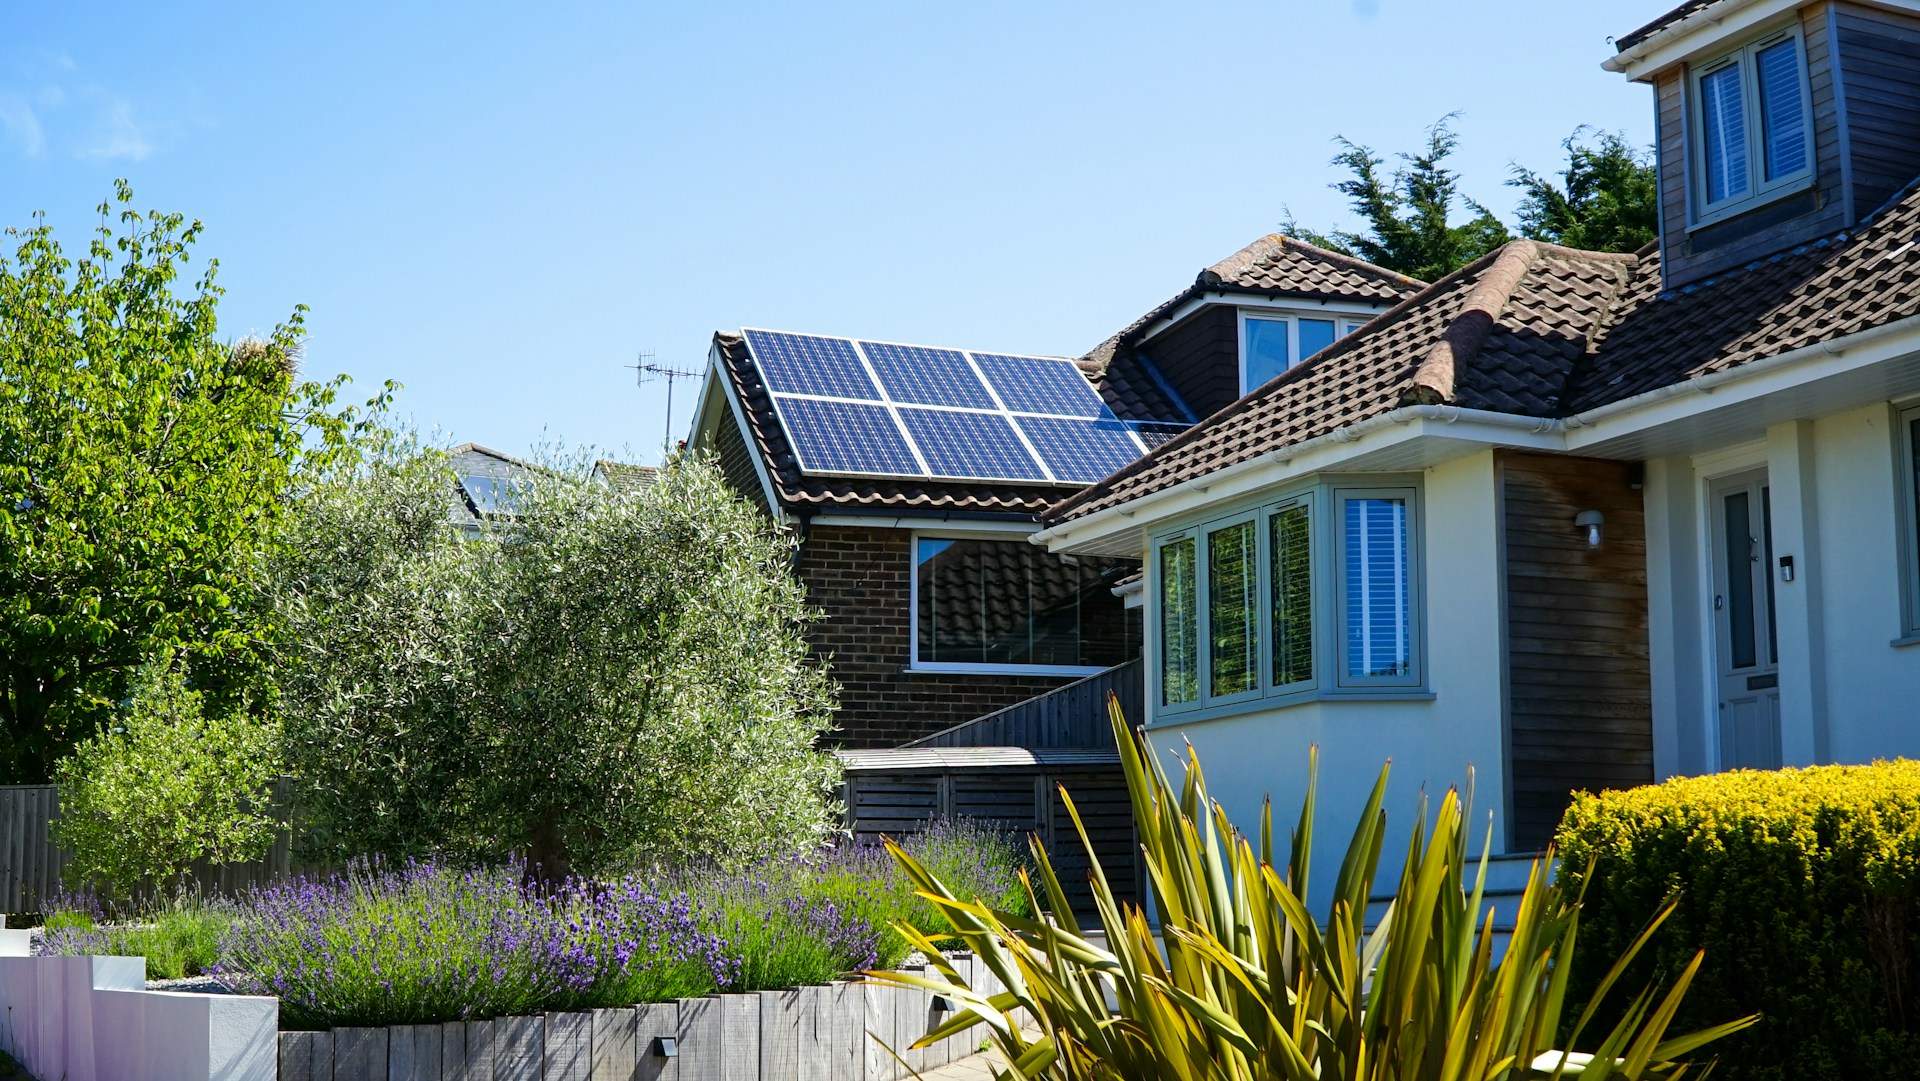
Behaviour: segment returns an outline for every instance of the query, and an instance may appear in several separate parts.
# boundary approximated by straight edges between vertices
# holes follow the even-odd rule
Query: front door
[[[1713,531],[1714,623],[1716,628],[1719,768],[1773,769],[1781,765],[1778,663],[1769,490],[1766,471],[1758,470],[1712,481],[1709,488]]]

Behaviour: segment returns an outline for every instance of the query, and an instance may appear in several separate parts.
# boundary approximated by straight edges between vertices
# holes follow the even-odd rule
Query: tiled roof
[[[1284,296],[1378,304],[1396,302],[1418,291],[1424,283],[1360,260],[1276,233],[1263,236],[1225,259],[1202,270],[1191,285],[1141,317],[1088,354],[1100,366],[1122,346],[1130,343],[1142,332],[1195,298],[1214,291],[1272,297]]]
[[[610,487],[619,492],[633,492],[650,487],[657,481],[659,470],[655,467],[605,460],[597,460],[593,470],[605,480]]]
[[[1651,247],[1631,256],[1586,252],[1517,240],[1432,285],[1311,359],[1229,406],[1113,476],[1049,508],[1043,519],[1061,523],[1385,413],[1405,404],[1440,403],[1526,416],[1556,418],[1920,313],[1920,185],[1914,186],[1857,228],[1671,293],[1662,293],[1659,254]]]
[[[1642,26],[1616,39],[1614,43],[1618,52],[1623,52],[1639,44],[1660,31],[1720,1],[1716,0],[1688,0],[1679,6]]]
[[[1518,240],[1421,291],[1307,361],[1291,369],[1120,472],[1048,510],[1049,521],[1077,517],[1386,412],[1405,403],[1441,401],[1510,413],[1551,409],[1599,326],[1609,298],[1623,285],[1633,258],[1584,252]]]

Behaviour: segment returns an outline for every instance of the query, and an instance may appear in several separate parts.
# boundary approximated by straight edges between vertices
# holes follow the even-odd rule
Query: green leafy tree
[[[1428,129],[1425,149],[1399,155],[1401,165],[1390,174],[1384,172],[1385,159],[1369,148],[1338,137],[1341,150],[1331,162],[1351,172],[1350,178],[1331,185],[1350,198],[1351,206],[1365,222],[1365,232],[1337,231],[1322,233],[1306,229],[1290,219],[1282,228],[1296,237],[1418,279],[1434,280],[1511,240],[1507,227],[1486,207],[1460,193],[1458,174],[1445,164],[1459,144],[1448,115]],[[1463,209],[1467,215],[1464,220],[1454,220]]]
[[[280,768],[272,726],[251,713],[243,702],[209,710],[201,694],[189,688],[177,665],[157,661],[142,673],[129,706],[114,725],[93,734],[56,767],[62,808],[52,824],[56,840],[74,853],[65,873],[71,883],[102,888],[123,899],[144,891],[183,887],[194,860],[203,858],[218,864],[262,859],[278,826],[268,804],[268,786]]]
[[[589,482],[579,463],[561,463],[516,488],[493,536],[463,541],[446,520],[456,483],[442,456],[397,439],[365,463],[319,479],[294,510],[287,546],[273,557],[277,612],[287,631],[276,668],[291,760],[303,787],[298,800],[316,852],[403,855],[444,852],[481,859],[524,851],[547,878],[657,859],[745,858],[798,849],[826,835],[838,766],[812,744],[828,723],[833,699],[826,675],[809,657],[801,629],[809,614],[788,568],[793,541],[733,495],[711,462],[679,459],[648,489],[625,493]]]
[[[1594,131],[1582,126],[1561,143],[1568,162],[1556,177],[1548,177],[1515,165],[1509,184],[1523,190],[1518,212],[1523,236],[1587,250],[1630,253],[1655,239],[1658,234],[1657,176],[1652,154],[1629,143],[1621,132]]]
[[[0,780],[36,783],[125,698],[137,669],[155,658],[178,656],[203,690],[232,696],[248,684],[262,625],[248,585],[249,568],[282,511],[292,471],[302,455],[341,453],[354,435],[351,414],[330,411],[339,383],[298,382],[294,360],[304,308],[262,340],[229,345],[217,338],[215,261],[189,289],[178,285],[202,226],[177,214],[136,212],[123,180],[83,258],[69,259],[41,215],[30,228],[7,230],[15,250],[0,253]],[[117,205],[119,232],[108,222]]]

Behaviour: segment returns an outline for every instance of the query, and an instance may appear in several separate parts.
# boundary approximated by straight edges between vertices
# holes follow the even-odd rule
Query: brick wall
[[[839,730],[830,739],[853,748],[891,747],[1015,703],[1071,681],[1071,677],[1020,677],[999,675],[917,674],[906,672],[911,659],[910,632],[911,532],[904,529],[827,526],[810,528],[803,542],[798,573],[812,603],[827,614],[810,629],[816,652],[826,657],[840,689]]]

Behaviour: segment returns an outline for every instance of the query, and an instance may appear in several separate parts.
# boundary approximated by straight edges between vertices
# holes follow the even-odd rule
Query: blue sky
[[[71,250],[81,247],[115,176],[131,179],[139,205],[184,212],[208,226],[200,250],[221,260],[223,332],[264,330],[308,304],[308,373],[348,372],[362,391],[398,378],[400,411],[422,428],[516,452],[553,438],[651,462],[664,438],[665,385],[636,386],[629,366],[642,351],[679,368],[702,368],[712,330],[749,325],[988,349],[1077,355],[1192,280],[1194,273],[1295,215],[1305,225],[1352,225],[1329,163],[1336,134],[1388,151],[1413,148],[1436,118],[1455,110],[1468,192],[1510,217],[1509,162],[1554,168],[1560,139],[1583,122],[1651,141],[1651,91],[1600,70],[1608,43],[1670,4],[1587,0],[1030,4],[97,4],[0,4],[0,225],[22,225],[43,209]],[[693,384],[680,384],[673,427],[682,436]]]

